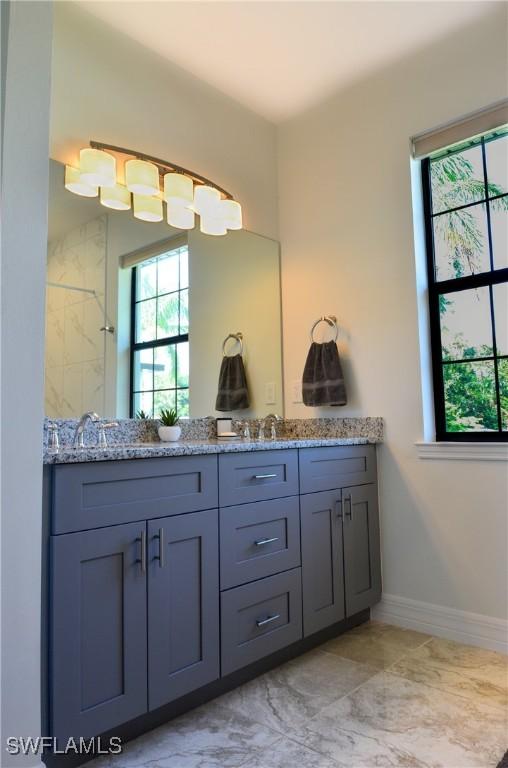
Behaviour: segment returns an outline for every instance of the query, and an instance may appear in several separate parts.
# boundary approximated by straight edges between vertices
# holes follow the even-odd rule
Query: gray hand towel
[[[303,374],[302,387],[303,403],[308,406],[332,406],[345,405],[347,401],[345,385],[337,345],[333,340],[325,343],[312,342],[308,354]]]
[[[242,356],[238,354],[236,355],[223,357],[219,377],[218,392],[216,402],[216,410],[221,411],[234,411],[249,408],[249,396],[246,376]]]

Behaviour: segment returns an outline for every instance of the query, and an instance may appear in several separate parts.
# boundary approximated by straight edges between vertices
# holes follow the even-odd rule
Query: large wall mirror
[[[102,207],[97,198],[76,197],[64,188],[64,165],[50,160],[50,179],[46,311],[46,376],[45,395],[46,415],[55,418],[74,418],[89,410],[111,417],[158,416],[162,408],[176,408],[181,418],[226,415],[215,410],[219,372],[223,353],[223,341],[231,334],[242,334],[243,354],[249,392],[249,408],[234,413],[238,416],[257,417],[283,410],[281,334],[280,270],[279,243],[245,230],[228,232],[223,238],[200,234],[199,228],[183,233],[162,223],[149,223],[136,220],[130,211],[115,211]],[[225,353],[231,356],[240,351],[240,344],[232,337],[226,342]]]

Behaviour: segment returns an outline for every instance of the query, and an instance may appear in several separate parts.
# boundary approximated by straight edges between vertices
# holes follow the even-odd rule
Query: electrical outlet
[[[299,403],[303,402],[302,399],[302,384],[300,380],[293,380],[292,385],[292,403]]]
[[[275,382],[269,382],[265,384],[265,405],[274,405],[276,402],[276,387]]]

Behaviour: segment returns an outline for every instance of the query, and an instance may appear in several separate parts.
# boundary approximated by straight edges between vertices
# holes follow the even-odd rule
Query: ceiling
[[[77,0],[89,12],[272,122],[279,123],[305,110],[351,82],[418,49],[491,12],[495,2],[449,2],[329,1],[259,0],[255,2],[200,0],[143,1]]]

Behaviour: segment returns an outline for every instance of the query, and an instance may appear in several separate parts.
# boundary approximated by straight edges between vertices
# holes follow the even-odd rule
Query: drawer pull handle
[[[270,616],[265,619],[261,620],[256,620],[256,624],[258,628],[260,628],[280,618],[280,614],[275,614],[277,615]]]
[[[278,474],[274,473],[267,473],[265,474],[261,474],[255,475],[254,474],[253,479],[259,480],[272,478],[276,478]]]
[[[258,540],[254,542],[256,546],[261,546],[278,541],[280,537],[271,537],[273,538],[269,538]]]

